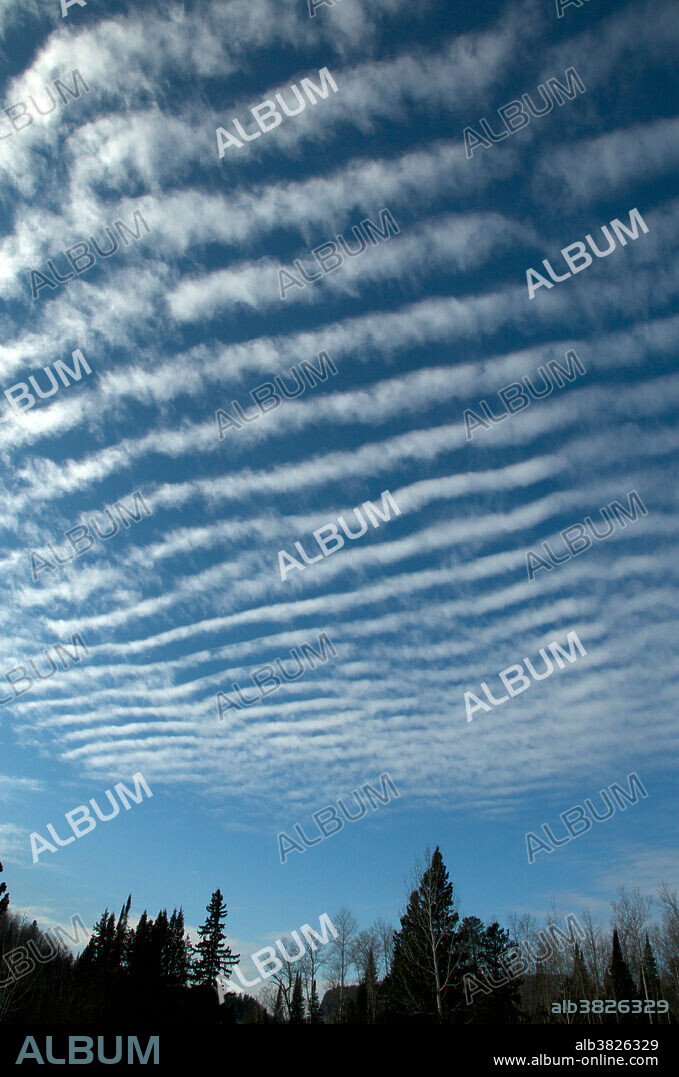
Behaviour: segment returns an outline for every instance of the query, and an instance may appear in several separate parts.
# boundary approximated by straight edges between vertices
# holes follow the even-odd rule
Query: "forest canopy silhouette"
[[[83,950],[76,957],[50,932],[12,911],[8,882],[0,879],[0,1022],[5,1024],[95,1022],[110,1026],[125,1019],[203,1023],[382,1024],[409,1022],[452,1024],[676,1024],[679,1016],[679,900],[664,884],[654,898],[620,887],[612,906],[610,931],[594,919],[589,910],[559,916],[554,907],[543,927],[529,914],[510,914],[506,926],[471,915],[460,916],[458,898],[438,845],[414,870],[411,891],[397,928],[381,919],[362,931],[350,911],[342,908],[332,916],[333,934],[324,945],[297,949],[288,938],[281,941],[292,960],[282,960],[277,971],[267,977],[258,999],[228,987],[241,956],[232,952],[226,931],[227,905],[221,889],[213,891],[195,943],[189,939],[182,908],[160,909],[154,919],[144,909],[134,927],[131,923],[132,895],[123,903],[118,914],[106,908],[95,924]],[[615,1014],[592,1011],[593,1002],[608,999],[619,1003]],[[575,1013],[563,1003],[589,1001],[588,1013]]]

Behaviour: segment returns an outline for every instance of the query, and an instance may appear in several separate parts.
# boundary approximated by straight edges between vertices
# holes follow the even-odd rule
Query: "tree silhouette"
[[[638,994],[639,998],[656,1001],[662,998],[662,987],[658,971],[655,955],[647,934],[645,940],[645,945],[640,973],[640,980]],[[654,1018],[649,1014],[652,1024]]]
[[[169,923],[168,938],[168,950],[165,965],[167,981],[170,986],[184,986],[187,982],[190,972],[191,945],[184,933],[184,919],[183,908],[178,910],[174,909]]]
[[[317,991],[316,981],[315,978],[312,982],[309,1005],[309,1016],[308,1018],[309,1024],[319,1024],[323,1023],[323,1019]]]
[[[371,1024],[375,1023],[377,1010],[377,989],[378,981],[373,948],[371,945],[368,950],[366,961],[364,979],[366,998],[366,1021]]]
[[[301,1024],[305,1023],[304,1003],[301,978],[299,972],[295,978],[290,1009],[290,1024]]]
[[[273,1014],[273,1023],[286,1023],[284,1002],[282,988],[280,984],[279,984],[274,1007]]]
[[[394,949],[390,983],[390,996],[397,1011],[413,1015],[434,1015],[439,1022],[459,1004],[459,984],[462,956],[456,944],[456,928],[459,918],[455,906],[453,886],[449,879],[438,845],[431,856],[428,852],[417,890],[412,890],[405,914],[401,918],[401,930],[394,933]]]
[[[225,942],[226,935],[223,929],[228,912],[221,892],[218,888],[212,895],[210,902],[206,907],[208,915],[206,921],[198,930],[200,940],[195,948],[197,957],[192,970],[192,978],[196,984],[207,986],[213,984],[216,976],[222,974],[227,980],[230,976],[233,966],[239,962],[240,955],[232,955],[231,949]]]
[[[473,1005],[473,1018],[474,1022],[511,1024],[517,1022],[520,1008],[519,998],[522,979],[512,975],[511,964],[506,953],[513,945],[509,931],[501,927],[496,921],[485,928],[481,936],[480,966],[492,990],[487,994],[479,995]]]
[[[573,952],[573,971],[563,980],[563,993],[566,1000],[575,1002],[596,997],[593,982],[587,969],[582,951],[576,941]],[[569,1023],[572,1018],[568,1017]]]
[[[106,908],[104,912],[95,924],[88,942],[81,956],[80,960],[82,967],[109,975],[115,967],[116,955],[116,936],[115,915]]]
[[[668,1015],[620,1013],[619,1023],[676,1023],[679,1018],[679,899],[664,886],[659,891],[662,920],[646,928],[648,898],[634,890],[617,904],[611,943],[606,946],[602,927],[582,913],[588,932],[564,949],[551,932],[556,916],[547,919],[548,933],[532,918],[510,918],[511,932],[470,915],[459,921],[454,890],[438,846],[419,868],[395,937],[391,968],[388,924],[358,932],[351,911],[342,909],[340,939],[328,962],[328,985],[320,1003],[318,970],[324,959],[287,961],[277,974],[269,977],[265,995],[271,1018],[255,999],[228,994],[220,1007],[212,985],[240,959],[225,942],[226,907],[219,889],[213,893],[195,952],[186,935],[183,910],[161,908],[154,920],[145,909],[134,928],[130,927],[131,894],[117,916],[106,908],[93,927],[90,940],[77,960],[34,923],[10,910],[6,883],[0,889],[0,1022],[16,1024],[171,1020],[179,1026],[196,1023],[395,1024],[411,1019],[430,1023],[506,1025],[574,1021],[609,1023],[610,1017],[564,1015],[552,1004],[565,998],[667,1001]],[[516,937],[531,968],[517,977]],[[476,982],[469,1003],[464,999],[463,976]],[[31,968],[25,960],[28,954],[36,959]],[[353,966],[358,982],[348,979]]]
[[[149,919],[147,910],[144,910],[140,917],[137,927],[132,932],[128,957],[130,974],[135,981],[141,984],[149,983],[153,977],[153,941],[152,937],[153,921]]]
[[[128,921],[132,898],[131,893],[122,908],[115,929],[112,951],[113,963],[118,968],[122,966],[125,959],[129,944],[130,936],[130,932],[128,928]]]
[[[617,929],[613,930],[611,961],[607,973],[605,983],[606,998],[618,1001],[636,998],[636,989],[628,966],[624,959]]]

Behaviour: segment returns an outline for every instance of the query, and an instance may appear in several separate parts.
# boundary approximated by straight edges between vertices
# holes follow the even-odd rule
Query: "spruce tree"
[[[169,925],[167,910],[163,908],[159,912],[157,917],[152,927],[151,940],[151,974],[154,981],[167,983],[168,979],[169,937]]]
[[[520,988],[523,982],[521,978],[512,975],[511,962],[505,954],[514,944],[508,931],[500,926],[498,922],[494,922],[486,927],[481,937],[480,965],[488,983],[492,989],[488,994],[476,995],[472,1007],[472,1018],[473,1022],[500,1024],[516,1023],[520,1015]]]
[[[91,964],[99,970],[107,972],[111,969],[114,960],[115,942],[115,914],[106,909],[94,926],[92,934],[84,952],[89,954]]]
[[[605,997],[616,1001],[636,999],[637,994],[629,968],[624,959],[618,935],[617,929],[614,929],[613,934],[611,959],[605,980]]]
[[[168,942],[168,952],[166,961],[167,979],[170,986],[184,986],[189,978],[190,968],[191,945],[188,937],[184,937],[184,919],[183,908],[178,910],[174,909],[169,923]]]
[[[374,957],[373,947],[371,945],[368,950],[366,961],[364,979],[366,994],[366,1019],[368,1024],[374,1024],[376,1020],[377,1006],[377,987],[378,983],[376,967]]]
[[[644,952],[640,972],[640,981],[638,995],[640,999],[658,1000],[662,998],[662,989],[655,956],[647,934],[646,936]]]
[[[482,920],[475,916],[467,916],[462,921],[458,930],[458,944],[463,954],[465,969],[469,974],[478,975],[484,950],[484,938],[485,926]]]
[[[149,920],[147,910],[144,910],[135,929],[130,934],[128,953],[128,960],[130,975],[137,981],[146,985],[153,977],[153,921]]]
[[[485,924],[481,919],[475,916],[467,916],[462,921],[457,931],[456,943],[460,956],[460,973],[463,984],[471,985],[470,989],[483,982],[484,974],[482,966],[485,943]],[[480,995],[474,991],[471,1001],[468,1005],[465,997],[465,1007],[468,1012],[468,1020],[474,1020],[475,1006]]]
[[[105,979],[109,978],[114,965],[115,955],[115,914],[111,913],[111,915],[107,908],[93,927],[89,940],[78,958],[77,963],[80,973],[87,975],[102,973]]]
[[[223,975],[227,980],[230,976],[233,966],[239,962],[240,955],[232,955],[231,949],[225,942],[226,935],[223,929],[228,912],[221,892],[218,888],[212,895],[210,902],[206,908],[208,915],[206,921],[198,930],[200,940],[195,949],[197,959],[192,968],[192,978],[196,984],[207,986],[214,984],[216,976]]]
[[[9,894],[7,889],[7,885],[3,880],[0,884],[0,916],[8,912],[9,905]],[[0,861],[0,875],[3,871],[3,866]]]
[[[391,974],[389,978],[389,995],[397,1013],[427,1015],[440,1022],[461,1005],[462,995],[461,985],[462,957],[456,938],[456,929],[459,917],[455,907],[454,892],[438,845],[433,854],[429,855],[417,889],[412,891],[405,913],[401,918],[401,930],[394,933],[394,950]]]
[[[279,983],[273,1014],[273,1023],[284,1023],[286,1022],[282,988]]]
[[[313,979],[309,1003],[309,1015],[308,1020],[309,1024],[323,1024],[323,1018],[317,991],[316,979]]]
[[[77,959],[77,967],[81,973],[88,972],[94,968],[96,963],[96,950],[94,938],[90,933],[90,938]]]
[[[290,1009],[290,1024],[305,1024],[305,1014],[304,1001],[302,989],[301,976],[297,973],[294,984]]]
[[[569,1001],[579,1003],[580,1000],[586,1000],[594,998],[596,993],[579,945],[576,941],[573,952],[573,970],[564,980],[563,987],[564,998]],[[590,1018],[584,1019],[582,1023],[590,1023]],[[567,1023],[571,1023],[570,1016]],[[576,1016],[575,1022],[579,1023]]]
[[[128,927],[128,921],[132,897],[130,893],[126,903],[122,907],[115,930],[113,942],[113,963],[116,968],[122,968],[124,961],[129,942],[130,934]]]

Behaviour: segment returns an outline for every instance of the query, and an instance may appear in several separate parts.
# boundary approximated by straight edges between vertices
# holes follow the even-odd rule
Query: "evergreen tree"
[[[628,966],[624,959],[618,935],[617,929],[614,929],[613,934],[611,959],[605,980],[605,998],[618,1001],[634,999],[637,995],[633,980]]]
[[[474,985],[483,982],[484,975],[482,967],[485,943],[485,926],[482,920],[475,916],[467,916],[462,921],[457,931],[456,946],[460,955],[460,973],[463,984],[467,982]],[[480,996],[473,991],[469,1012],[473,1020],[475,1002]],[[465,1006],[467,1005],[465,994]]]
[[[465,971],[477,976],[480,970],[484,949],[484,938],[485,926],[482,920],[475,916],[467,916],[462,921],[458,930],[457,943],[463,954],[465,965]]]
[[[167,983],[169,972],[168,968],[169,948],[169,923],[166,909],[161,909],[152,927],[151,940],[151,974],[154,981]]]
[[[639,999],[658,1000],[662,998],[662,989],[654,951],[646,934],[644,952],[640,972],[640,980],[638,994]]]
[[[514,945],[509,932],[494,921],[486,927],[481,937],[480,965],[486,981],[492,989],[490,993],[476,996],[473,1003],[472,1018],[473,1022],[506,1024],[515,1023],[520,1017],[520,988],[523,981],[520,977],[513,976],[511,969],[512,962],[506,952]]]
[[[123,966],[129,943],[130,933],[128,927],[128,921],[132,897],[130,893],[126,902],[122,907],[115,930],[113,942],[113,950],[112,954],[114,967],[119,968]]]
[[[366,1019],[367,1023],[374,1024],[376,1020],[377,1008],[377,989],[378,981],[373,949],[372,944],[368,950],[365,968],[364,980],[366,995]]]
[[[215,977],[221,974],[227,979],[230,977],[233,966],[238,963],[241,955],[232,955],[231,949],[225,942],[226,935],[223,929],[228,912],[221,892],[218,888],[212,895],[210,902],[206,908],[208,916],[205,922],[198,930],[200,940],[195,949],[197,959],[193,966],[192,974],[194,983],[207,986],[214,984]]]
[[[114,912],[111,912],[106,922],[105,929],[101,942],[101,956],[100,960],[101,964],[108,973],[114,967],[115,955],[115,945],[116,917]]]
[[[428,1015],[440,1022],[461,1005],[462,996],[461,985],[462,956],[456,941],[456,928],[459,917],[455,907],[453,886],[449,879],[438,845],[433,854],[429,855],[417,889],[412,891],[405,914],[401,917],[401,930],[394,933],[394,950],[391,974],[389,978],[389,994],[396,1012],[414,1015]]]
[[[106,909],[95,924],[89,941],[83,952],[83,956],[87,965],[105,973],[109,973],[113,967],[115,958],[115,914]]]
[[[90,937],[77,960],[77,966],[80,973],[86,973],[92,970],[95,965],[95,948],[94,937],[90,933]]]
[[[301,1024],[305,1023],[304,1001],[302,989],[301,976],[297,973],[294,984],[290,1009],[290,1024]]]
[[[316,980],[313,979],[309,1003],[309,1015],[308,1020],[309,1024],[323,1024],[323,1018],[317,991]],[[280,995],[280,986],[279,993]]]
[[[129,941],[128,960],[130,974],[136,982],[147,983],[152,979],[153,971],[153,921],[149,920],[147,910],[144,910],[135,929],[131,933]]]
[[[576,1002],[582,1000],[594,998],[596,993],[579,945],[576,941],[573,952],[573,970],[563,981],[563,992],[565,1000]],[[591,1018],[583,1018],[582,1023],[591,1023]]]
[[[273,1023],[286,1023],[285,1012],[282,989],[281,985],[279,983],[273,1014]]]
[[[174,909],[169,923],[168,940],[168,952],[166,960],[166,972],[168,984],[172,986],[184,986],[187,982],[190,971],[191,945],[188,937],[184,937],[184,919],[183,908],[178,910]]]
[[[3,880],[0,884],[0,916],[7,913],[9,906],[9,894],[7,889],[7,885]],[[0,875],[3,871],[3,866],[0,861]]]

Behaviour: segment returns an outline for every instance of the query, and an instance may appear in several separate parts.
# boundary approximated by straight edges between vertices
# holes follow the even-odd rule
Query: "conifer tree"
[[[167,911],[164,907],[159,912],[157,917],[152,926],[151,941],[151,975],[154,981],[167,983],[169,971],[168,967],[169,949],[169,924]]]
[[[461,985],[462,955],[456,941],[458,914],[455,907],[454,892],[438,845],[432,855],[427,854],[425,868],[421,875],[417,889],[412,891],[405,913],[401,918],[401,930],[394,933],[394,951],[389,986],[391,1000],[397,1012],[422,1015],[428,1014],[441,1021],[461,1004],[462,996]]]
[[[113,961],[114,967],[119,968],[123,966],[125,956],[128,946],[130,934],[128,927],[128,921],[132,897],[130,893],[126,902],[122,907],[115,930],[113,942]]]
[[[485,926],[482,920],[475,916],[467,916],[462,921],[458,930],[458,944],[464,952],[465,971],[478,976],[484,948],[484,938]]]
[[[85,972],[94,968],[96,962],[95,953],[95,944],[93,934],[90,934],[90,938],[77,959],[77,964],[80,971]]]
[[[484,984],[484,975],[482,967],[485,944],[485,926],[482,920],[475,916],[467,916],[462,921],[457,931],[456,943],[460,956],[460,974],[462,978],[463,986],[467,984],[468,990],[472,992],[472,997],[469,1006],[472,1021],[474,1018],[474,1007],[479,996],[476,990],[479,984]],[[467,995],[465,991],[465,1007],[467,1007]]]
[[[102,973],[108,978],[113,967],[114,955],[115,925],[115,915],[106,909],[94,925],[88,941],[77,961],[79,970],[84,973]]]
[[[0,916],[8,912],[9,905],[9,894],[7,889],[7,885],[3,880],[0,884]],[[3,866],[0,861],[0,875],[3,871]]]
[[[644,952],[640,972],[640,980],[638,994],[639,999],[658,1000],[662,998],[662,988],[658,971],[655,955],[647,933],[646,935]]]
[[[579,945],[576,941],[573,951],[573,970],[563,981],[564,998],[569,1001],[579,1002],[581,1000],[594,998],[596,993]]]
[[[636,989],[628,966],[624,959],[617,929],[613,930],[611,959],[605,981],[605,998],[618,1001],[634,999],[636,995]]]
[[[294,984],[290,1009],[290,1024],[301,1024],[305,1023],[304,1001],[300,974],[297,973]]]
[[[364,980],[366,995],[366,1019],[367,1023],[374,1024],[376,1020],[377,1006],[377,989],[378,981],[373,948],[371,944],[368,951],[365,968]]]
[[[273,1023],[285,1023],[286,1020],[282,989],[281,985],[279,983],[273,1014]]]
[[[232,955],[231,949],[225,942],[226,935],[223,929],[228,912],[221,892],[218,888],[212,895],[210,902],[206,907],[208,915],[206,921],[197,931],[201,941],[195,946],[196,958],[192,971],[194,983],[207,986],[213,985],[216,976],[223,975],[227,980],[230,976],[233,966],[238,963],[241,955]]]
[[[314,979],[312,983],[308,1009],[309,1013],[308,1020],[309,1024],[323,1024],[323,1018],[317,991],[316,980]],[[280,986],[279,991],[280,994]]]
[[[96,923],[90,941],[93,945],[93,953],[95,966],[99,969],[108,971],[112,964],[114,952],[115,928],[115,914],[105,909],[104,913]]]
[[[132,931],[129,944],[129,968],[131,976],[136,980],[145,983],[152,979],[153,965],[153,921],[149,920],[147,910],[143,910],[136,928]]]
[[[166,962],[166,971],[168,983],[172,986],[185,986],[189,977],[190,969],[191,945],[189,939],[184,934],[184,919],[183,908],[178,910],[174,909],[169,923],[168,942],[168,952]]]
[[[507,1024],[517,1022],[520,1014],[520,990],[522,979],[513,975],[508,953],[512,952],[513,943],[509,932],[500,926],[498,922],[494,922],[486,927],[481,937],[480,965],[486,980],[492,989],[489,993],[476,996],[473,1003],[472,1018],[474,1022]]]

